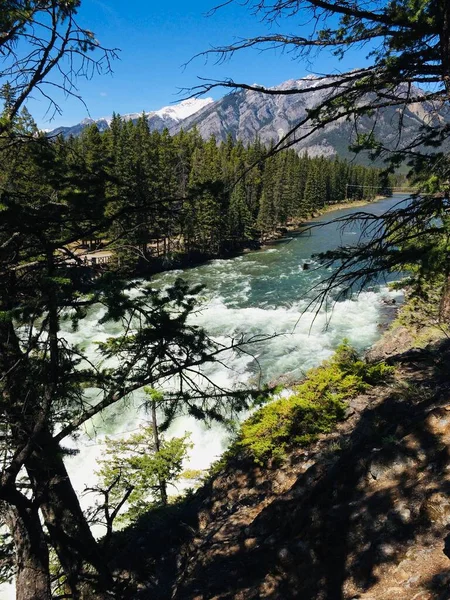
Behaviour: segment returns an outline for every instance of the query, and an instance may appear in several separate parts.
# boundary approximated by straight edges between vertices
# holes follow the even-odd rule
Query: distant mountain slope
[[[225,140],[228,134],[246,143],[254,141],[258,137],[265,144],[277,141],[292,129],[306,114],[308,109],[314,108],[338,88],[338,79],[334,91],[317,89],[322,81],[312,75],[303,79],[289,80],[273,89],[285,90],[291,88],[308,89],[307,93],[288,95],[267,95],[252,91],[235,91],[214,102],[211,98],[185,100],[179,104],[163,108],[157,111],[147,113],[150,129],[160,131],[167,128],[172,134],[195,127],[204,139],[214,135],[218,141]],[[362,133],[374,130],[376,135],[392,148],[397,144],[400,120],[402,133],[402,144],[413,141],[423,123],[443,121],[450,122],[450,107],[438,106],[427,103],[409,105],[403,112],[400,108],[390,107],[379,112],[374,127],[374,119],[365,115],[360,121],[358,131]],[[350,156],[349,145],[355,138],[355,132],[351,122],[341,119],[313,133],[295,146],[299,152],[307,150],[310,156]],[[111,118],[104,118],[96,121],[87,119],[72,127],[56,129],[49,134],[77,135],[88,125],[95,122],[101,131],[108,129]],[[136,120],[141,114],[136,113],[122,116],[127,120]],[[307,129],[298,131],[303,134]]]
[[[224,140],[229,132],[236,139],[240,139],[244,142],[253,141],[257,136],[265,144],[276,142],[285,135],[300,121],[306,116],[308,110],[323,102],[330,95],[330,90],[320,90],[315,88],[324,81],[311,76],[304,79],[287,81],[273,89],[285,90],[290,88],[309,89],[307,93],[288,95],[267,95],[252,91],[240,91],[229,94],[220,100],[208,105],[199,111],[173,127],[171,131],[176,132],[182,128],[187,130],[195,126],[204,139],[214,134],[218,141]],[[421,104],[412,104],[403,111],[399,108],[391,107],[379,111],[374,127],[374,118],[366,116],[360,119],[358,133],[368,133],[374,128],[376,136],[392,149],[398,141],[400,119],[402,124],[402,143],[407,143],[414,139],[419,129],[425,122],[450,121],[450,108],[441,106],[437,107],[428,102]],[[349,121],[341,119],[314,133],[296,145],[297,151],[307,150],[309,155],[314,156],[351,155],[347,147],[355,138],[353,124]],[[306,127],[297,132],[301,135],[309,131]],[[406,87],[398,93],[406,93]]]
[[[164,107],[156,111],[145,112],[151,130],[162,131],[166,128],[170,130],[177,126],[181,122],[195,113],[213,102],[211,98],[193,99],[186,100],[178,104]],[[48,132],[48,136],[52,136],[61,134],[66,137],[73,136],[77,136],[88,126],[95,123],[101,132],[108,129],[111,123],[112,117],[105,117],[95,120],[88,118],[73,126],[69,127],[60,127]],[[121,115],[122,119],[136,121],[142,114],[142,112]]]

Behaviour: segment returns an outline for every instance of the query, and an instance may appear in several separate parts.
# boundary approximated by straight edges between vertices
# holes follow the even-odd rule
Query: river
[[[401,294],[388,291],[386,287],[362,291],[357,297],[324,306],[319,310],[307,308],[314,294],[309,291],[313,285],[320,284],[330,272],[310,258],[317,253],[356,243],[360,230],[356,223],[343,230],[329,220],[362,211],[380,215],[406,196],[396,195],[391,198],[367,205],[363,208],[352,208],[335,211],[314,219],[313,223],[328,223],[321,227],[312,229],[305,233],[296,233],[272,246],[231,259],[211,261],[195,268],[158,274],[152,281],[156,287],[168,286],[179,276],[194,284],[202,283],[206,287],[201,297],[201,309],[193,318],[213,337],[224,342],[241,333],[251,334],[278,335],[251,349],[254,356],[228,354],[225,366],[219,363],[209,367],[208,375],[223,386],[258,381],[274,381],[281,377],[289,381],[298,380],[304,372],[329,357],[344,337],[361,351],[373,344],[380,334],[378,325],[383,318],[383,297],[395,298]],[[97,417],[94,422],[78,439],[79,454],[66,460],[69,473],[84,506],[92,502],[91,497],[82,494],[85,487],[94,484],[96,461],[101,453],[104,434],[116,436],[136,430],[147,417],[139,408],[142,398],[137,394],[133,402],[115,407],[107,413]],[[207,427],[190,417],[179,417],[169,431],[170,435],[180,435],[189,430],[194,445],[186,465],[189,469],[205,469],[219,457],[229,442],[230,432],[218,425]],[[67,341],[79,343],[94,355],[95,343],[117,333],[117,324],[99,325],[100,311],[93,308],[77,332],[65,331]],[[13,586],[1,587],[0,598],[13,598]]]
[[[405,197],[396,196],[359,208],[341,209],[317,218],[312,222],[326,224],[303,233],[295,233],[271,246],[232,259],[214,260],[198,267],[162,273],[151,279],[155,287],[170,286],[178,276],[193,284],[203,284],[205,288],[194,321],[205,328],[212,337],[224,343],[241,334],[275,336],[251,348],[252,355],[227,354],[225,365],[218,363],[207,367],[207,375],[223,386],[282,380],[289,382],[300,379],[305,371],[329,357],[344,337],[361,352],[374,343],[379,336],[379,322],[384,318],[382,298],[399,296],[398,292],[389,292],[386,287],[362,291],[357,297],[329,304],[319,309],[308,306],[315,293],[311,291],[312,286],[320,284],[330,273],[311,258],[316,253],[355,243],[360,231],[357,223],[343,230],[329,220],[363,210],[375,214],[381,214]],[[134,402],[116,407],[97,418],[78,443],[80,455],[68,459],[67,466],[78,492],[95,481],[94,468],[102,447],[101,441],[105,433],[115,436],[134,431],[148,417],[139,408],[143,397],[137,394]],[[205,469],[220,456],[230,439],[229,431],[218,425],[208,427],[190,417],[179,417],[168,433],[178,436],[189,430],[194,446],[186,466],[192,469]],[[97,325],[100,313],[94,310],[77,333],[67,332],[68,340],[89,346],[115,333],[116,325]],[[310,268],[303,269],[306,262]],[[83,504],[90,501],[84,497]]]

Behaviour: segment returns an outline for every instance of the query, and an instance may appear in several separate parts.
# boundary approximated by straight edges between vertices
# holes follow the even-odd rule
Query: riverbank
[[[142,598],[243,600],[312,598],[319,600],[359,598],[363,600],[392,600],[397,597],[424,600],[445,600],[450,580],[450,563],[448,559],[450,512],[448,493],[450,486],[450,418],[448,363],[450,359],[450,343],[443,337],[421,349],[415,344],[416,333],[412,331],[408,343],[403,330],[401,347],[379,341],[378,348],[396,369],[391,380],[351,399],[345,417],[331,433],[322,435],[310,446],[294,448],[280,461],[258,466],[243,453],[225,462],[193,497],[162,514],[150,514],[130,530],[117,535],[114,544],[114,565],[140,586]],[[389,331],[391,339],[397,335],[400,326],[397,322]],[[151,585],[147,584],[150,571],[153,577]]]
[[[385,199],[385,196],[378,196],[372,201],[350,201],[333,204],[326,206],[310,215],[306,220],[301,220],[281,226],[266,239],[255,240],[245,245],[238,249],[230,249],[229,251],[215,254],[209,254],[193,253],[163,258],[154,260],[154,264],[145,274],[157,274],[165,271],[197,267],[212,260],[221,259],[231,259],[270,246],[275,242],[282,240],[288,233],[300,232],[313,222],[317,217],[346,209],[363,207]]]
[[[317,215],[314,215],[315,217],[335,211],[350,208],[354,208],[363,207],[376,202],[386,199],[386,196],[378,196],[373,200],[363,200],[343,202],[341,203],[329,205],[320,210]]]
[[[349,201],[327,205],[321,209],[314,212],[305,220],[300,220],[291,222],[280,228],[265,240],[260,242],[261,247],[269,246],[275,242],[283,239],[287,233],[300,233],[313,223],[314,220],[324,215],[343,210],[367,206],[386,199],[386,196],[378,196],[373,200]]]
[[[128,277],[144,277],[151,276],[168,271],[193,268],[217,259],[231,259],[269,246],[283,239],[287,233],[299,233],[310,225],[313,220],[320,216],[346,209],[362,207],[384,199],[385,197],[380,196],[372,201],[359,201],[345,202],[328,205],[312,214],[305,220],[296,220],[279,227],[265,238],[250,241],[241,245],[240,247],[230,248],[217,253],[204,253],[197,251],[186,253],[178,251],[159,256],[153,256],[141,261],[131,270],[124,270],[124,274]],[[90,251],[84,250],[79,250],[73,253],[82,261],[85,268],[94,272],[106,268],[121,269],[116,263],[113,250],[99,249]]]

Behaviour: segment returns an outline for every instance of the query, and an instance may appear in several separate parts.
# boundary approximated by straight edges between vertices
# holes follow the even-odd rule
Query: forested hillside
[[[95,125],[90,126],[79,137],[59,138],[54,142],[73,168],[103,175],[99,193],[105,196],[109,212],[124,213],[123,219],[115,220],[113,228],[105,232],[105,240],[109,243],[122,267],[133,269],[154,257],[164,257],[168,261],[176,260],[180,255],[197,256],[219,256],[274,237],[279,229],[293,223],[298,223],[325,206],[347,200],[369,200],[388,192],[392,183],[382,170],[351,164],[341,159],[309,158],[307,154],[300,156],[293,150],[283,151],[264,161],[268,149],[257,141],[246,146],[241,142],[233,142],[231,136],[219,145],[213,136],[205,142],[196,130],[171,136],[167,131],[150,131],[145,114],[135,123],[115,116],[108,131],[101,134]],[[120,247],[113,241],[120,238]],[[83,167],[77,167],[77,162],[83,163]]]
[[[134,72],[134,80],[116,79],[110,97],[145,95],[144,87],[156,96],[163,84],[156,73],[170,55],[183,61],[180,41],[197,42],[204,26],[190,27],[194,3],[92,3],[75,0],[7,0],[0,5],[0,405],[0,583],[14,579],[16,600],[258,599],[373,600],[445,600],[450,580],[449,426],[450,178],[448,106],[450,102],[450,3],[446,0],[227,0],[207,14],[232,10],[203,48],[190,46],[190,56],[214,56],[217,73],[199,73],[186,93],[191,99],[221,88],[254,93],[263,121],[268,98],[298,100],[306,109],[278,123],[275,136],[233,141],[232,118],[225,138],[202,136],[202,129],[151,132],[146,117],[128,120],[115,116],[105,132],[89,125],[77,139],[43,135],[31,116],[43,101],[49,118],[70,109],[71,100],[89,101],[83,83],[97,73],[110,74],[118,51],[115,40],[129,48],[124,71]],[[275,249],[236,259],[236,263],[268,254],[274,275],[268,279],[264,264],[246,265],[229,301],[219,293],[205,300],[200,270],[186,269],[184,282],[174,272],[171,283],[133,275],[234,253],[273,239],[332,202],[370,199],[390,191],[398,168],[406,169],[415,193],[380,215],[375,206],[336,222],[357,225],[337,242],[317,236],[297,236],[320,243],[289,257],[283,273]],[[263,367],[263,352],[284,367],[276,376],[305,373],[309,355],[327,357],[350,329],[376,334],[380,306],[395,306],[368,285],[407,272],[411,303],[399,316],[408,345],[394,336],[387,363],[367,364],[346,343],[334,358],[285,386],[286,395]],[[185,433],[171,465],[161,432],[177,416],[190,416],[198,427],[217,421],[233,428],[237,440],[198,491],[171,505],[166,486],[179,471],[188,440]],[[96,471],[92,441],[114,419],[118,435],[135,432],[108,461],[103,488],[85,487],[98,495],[94,511],[85,508],[77,474]],[[264,52],[264,86],[240,82],[219,71],[223,59],[244,50],[277,49],[275,69]],[[310,144],[315,133],[322,149],[351,147],[388,168],[386,173],[345,162],[297,154],[300,142]],[[322,75],[273,89],[284,54]],[[122,509],[136,516],[134,501],[144,514],[120,534],[112,532]],[[213,274],[228,289],[239,279],[238,267]],[[110,269],[90,269],[87,249],[108,258]],[[311,290],[319,290],[319,309],[300,324],[309,311]],[[333,334],[327,311],[334,300],[333,312],[343,316]],[[258,36],[241,12],[248,8],[259,21]],[[339,300],[357,284],[365,288],[356,299]],[[161,33],[169,44],[148,59]],[[232,116],[238,106],[227,96],[221,107]],[[237,415],[257,409],[239,430]],[[98,540],[92,524],[106,526],[107,536]],[[344,123],[352,138],[338,137],[338,125]],[[253,77],[254,61],[244,65],[244,77]],[[417,324],[431,320],[433,338]],[[80,459],[78,472],[70,472],[69,458]],[[318,104],[303,104],[313,88]],[[201,445],[199,454],[213,458],[210,446]],[[89,99],[109,97],[100,86]],[[319,255],[318,269],[303,268]],[[92,23],[107,44],[83,24]],[[313,326],[326,343],[315,344]],[[142,415],[150,427],[138,432]],[[156,487],[154,510],[146,510]],[[236,41],[222,46],[221,34]],[[325,61],[312,65],[321,50]],[[321,137],[332,126],[332,139]]]

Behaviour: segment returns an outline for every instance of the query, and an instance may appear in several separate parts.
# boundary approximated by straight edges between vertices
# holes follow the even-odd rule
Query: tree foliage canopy
[[[111,70],[111,61],[117,54],[117,50],[103,48],[92,32],[77,23],[77,10],[80,5],[80,0],[7,0],[2,3],[0,14],[0,54],[1,58],[0,75],[2,94],[6,102],[6,108],[0,122],[0,133],[8,128],[31,94],[38,94],[48,102],[50,116],[61,112],[61,108],[55,98],[55,93],[59,90],[68,95],[72,95],[82,100],[77,91],[76,82],[78,77],[92,77],[94,73],[107,72]],[[97,51],[96,56],[92,55],[92,51]]]
[[[102,513],[99,522],[106,525],[108,532],[112,531],[112,525],[114,520],[123,525],[130,524],[155,505],[167,503],[166,491],[167,485],[175,485],[182,472],[183,462],[191,445],[189,441],[189,435],[158,440],[158,447],[155,443],[153,423],[140,428],[139,431],[120,439],[107,438],[105,442],[105,450],[102,458],[99,462],[99,486],[93,491],[100,491],[103,497],[102,502],[97,505],[94,511],[95,520]]]

